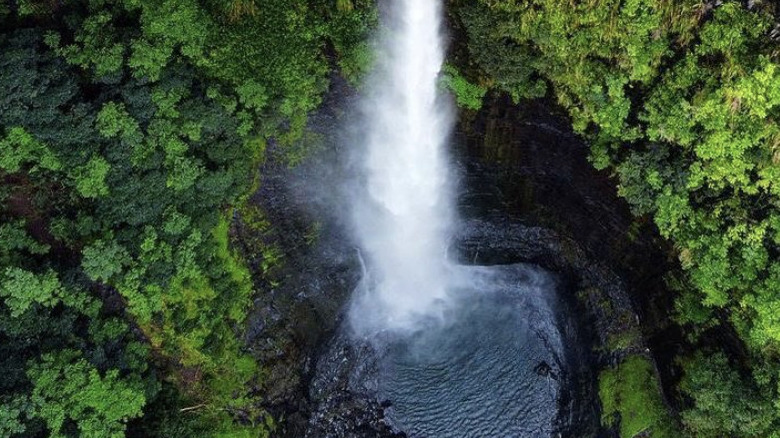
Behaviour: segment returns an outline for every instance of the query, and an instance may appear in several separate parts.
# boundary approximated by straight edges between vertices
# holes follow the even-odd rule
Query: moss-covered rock
[[[631,355],[615,367],[601,372],[599,376],[599,395],[602,405],[602,421],[605,427],[615,427],[619,432],[621,438],[630,438],[640,436],[648,436],[656,438],[671,437],[680,437],[680,432],[663,401],[659,388],[659,383],[652,364],[648,358],[640,355]]]

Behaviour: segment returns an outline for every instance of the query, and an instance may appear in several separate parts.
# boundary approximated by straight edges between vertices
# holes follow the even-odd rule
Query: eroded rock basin
[[[457,267],[457,276],[468,279],[468,285],[453,292],[439,315],[428,320],[414,330],[381,334],[368,339],[355,339],[346,320],[328,351],[320,360],[313,383],[313,398],[322,401],[309,431],[309,436],[382,436],[392,435],[416,437],[567,437],[573,410],[572,386],[583,379],[578,374],[583,368],[576,344],[561,296],[561,286],[553,275],[536,266],[526,264]],[[377,415],[385,431],[355,429],[356,409],[369,416]]]
[[[457,156],[462,158],[459,205],[461,219],[451,250],[462,264],[513,266],[521,262],[544,267],[556,288],[545,295],[557,313],[548,320],[563,343],[562,350],[551,348],[561,362],[528,360],[521,370],[506,371],[529,384],[545,381],[555,401],[540,401],[522,392],[516,394],[518,406],[526,402],[535,417],[521,433],[476,432],[470,436],[516,436],[607,437],[616,435],[599,427],[598,372],[618,360],[607,348],[611,334],[639,329],[640,321],[658,321],[656,310],[667,308],[643,301],[667,296],[659,286],[663,264],[647,233],[627,238],[633,228],[627,208],[615,197],[612,183],[595,174],[585,157],[586,149],[566,127],[568,122],[550,116],[542,103],[523,112],[507,111],[507,102],[488,105],[465,134],[459,134]],[[370,342],[350,339],[345,309],[362,272],[354,243],[334,207],[348,202],[333,192],[328,196],[310,187],[327,187],[332,178],[317,169],[332,169],[344,159],[335,145],[306,165],[293,170],[281,165],[263,170],[264,183],[257,197],[279,231],[278,245],[286,250],[286,267],[279,287],[270,287],[258,302],[248,341],[261,362],[273,369],[265,407],[280,420],[279,437],[346,437],[443,436],[421,427],[403,406],[423,405],[416,390],[406,397],[401,390],[390,388],[404,353],[414,348],[399,343],[395,357],[387,348],[378,351]],[[478,404],[441,417],[453,422],[471,422],[470,413],[496,418],[502,408],[499,402],[490,406],[496,413]],[[319,131],[336,138],[338,117],[328,112],[315,117]],[[316,245],[307,245],[308,230],[315,221],[323,225]],[[496,346],[512,336],[491,327]],[[489,294],[503,297],[501,303],[514,303],[519,294]],[[441,399],[448,393],[434,384],[429,391]],[[637,354],[647,351],[641,343],[631,349]],[[435,405],[433,396],[426,395],[425,405]],[[641,314],[634,314],[634,301],[640,303]],[[330,110],[350,106],[330,103]],[[482,374],[492,374],[490,368],[481,368]],[[489,388],[489,384],[481,383],[473,388]],[[487,139],[507,139],[488,144]],[[476,316],[467,316],[473,326]],[[675,339],[662,334],[657,339]]]
[[[391,340],[380,360],[379,393],[390,405],[385,411],[389,424],[411,437],[538,436],[545,437],[555,434],[558,401],[561,391],[558,379],[565,364],[564,347],[555,317],[555,285],[551,277],[540,269],[525,265],[463,268],[473,277],[478,279],[476,287],[459,291],[444,319],[414,333]]]

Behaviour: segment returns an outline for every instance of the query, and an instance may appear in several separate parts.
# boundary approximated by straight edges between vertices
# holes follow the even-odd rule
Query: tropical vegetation
[[[509,93],[517,102],[531,98],[550,98],[567,111],[574,129],[591,143],[590,159],[595,167],[610,172],[635,215],[652,219],[661,235],[672,243],[683,272],[668,281],[677,291],[677,320],[690,335],[690,355],[679,359],[685,375],[679,385],[684,398],[682,420],[685,430],[695,436],[780,437],[780,265],[780,46],[777,39],[778,7],[775,2],[631,0],[560,1],[556,0],[500,1],[452,1],[454,15],[467,33],[468,61],[461,66],[473,82]],[[605,389],[636,363],[630,361],[608,374]],[[725,345],[716,333],[735,330],[740,345]],[[725,354],[743,350],[743,355]]]
[[[257,169],[270,141],[283,151],[302,134],[308,112],[318,106],[332,68],[340,68],[347,77],[355,77],[366,67],[367,33],[374,20],[373,5],[366,1],[242,0],[72,0],[60,2],[21,0],[0,3],[0,281],[0,436],[125,436],[264,436],[273,429],[273,419],[258,405],[253,387],[263,378],[262,368],[245,350],[239,338],[254,292],[247,266],[229,245],[232,212],[243,205],[255,185]]]

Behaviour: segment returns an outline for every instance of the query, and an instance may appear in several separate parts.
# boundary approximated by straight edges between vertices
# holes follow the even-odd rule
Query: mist
[[[441,6],[438,0],[398,0],[385,16],[385,26],[378,40],[375,70],[368,78],[360,105],[362,116],[354,145],[359,170],[351,206],[351,220],[364,264],[364,278],[355,293],[349,314],[351,325],[357,336],[367,336],[384,331],[409,331],[426,319],[442,317],[454,271],[446,256],[449,237],[455,222],[452,181],[446,149],[453,123],[453,111],[450,101],[439,93],[438,81],[445,50],[441,26]]]

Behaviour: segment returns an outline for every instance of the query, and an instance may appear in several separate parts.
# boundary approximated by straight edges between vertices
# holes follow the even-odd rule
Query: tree
[[[695,436],[708,437],[718,437],[726,434],[735,436],[754,437],[765,437],[770,435],[776,415],[769,401],[763,398],[756,390],[755,383],[741,377],[731,366],[722,352],[709,355],[698,354],[685,363],[685,374],[681,384],[682,390],[691,395],[694,400],[693,408],[684,412],[682,416],[684,424]]]
[[[18,317],[34,305],[38,305],[53,308],[60,300],[62,293],[62,287],[55,273],[51,270],[42,275],[37,275],[33,273],[19,268],[7,267],[5,271],[0,277],[0,297],[10,309],[12,317]]]
[[[80,167],[75,170],[75,183],[77,192],[82,196],[86,198],[96,198],[109,195],[109,189],[106,183],[106,179],[111,167],[109,163],[102,157],[92,157],[86,165]]]
[[[178,384],[179,395],[155,403],[195,403],[207,406],[182,420],[176,405],[168,409],[168,419],[203,434],[264,434],[267,415],[258,408],[247,384],[258,375],[258,366],[242,350],[239,330],[251,304],[252,282],[244,262],[236,257],[228,243],[230,211],[248,198],[265,143],[274,136],[288,145],[296,141],[305,126],[307,112],[315,107],[326,88],[331,62],[322,47],[334,46],[354,74],[360,69],[357,45],[365,49],[366,17],[374,15],[371,1],[353,0],[350,8],[334,11],[329,1],[271,0],[256,8],[254,2],[180,1],[167,0],[114,2],[77,0],[70,2],[19,2],[7,11],[0,6],[0,18],[9,22],[0,32],[0,175],[5,181],[0,194],[0,384],[9,427],[38,435],[42,419],[55,435],[121,436],[128,419],[140,417],[143,404],[155,398],[157,378]],[[152,411],[132,424],[147,435],[160,435]],[[233,422],[232,412],[240,409],[259,425],[249,429]]]
[[[768,34],[779,10],[768,2],[718,2],[643,0],[587,2],[559,2],[552,0],[508,2],[455,2],[457,14],[469,37],[468,50],[488,82],[517,98],[538,96],[540,79],[570,116],[575,130],[590,141],[593,166],[612,172],[634,213],[653,219],[661,234],[676,247],[685,284],[691,287],[680,296],[681,322],[697,325],[693,331],[705,335],[713,324],[731,324],[747,347],[750,365],[769,364],[767,374],[780,377],[780,366],[773,361],[780,345],[780,300],[780,227],[779,150],[780,80],[776,49]],[[710,386],[690,384],[687,391],[705,406],[689,415],[690,423],[703,431],[707,411],[713,423],[727,428],[729,399],[715,397],[718,387],[730,388],[731,376]],[[752,436],[777,424],[773,415],[745,410],[745,427],[729,426],[736,436]],[[761,385],[756,391],[766,400],[779,398],[777,385]],[[705,376],[705,372],[695,366],[693,376]]]
[[[128,420],[140,416],[145,402],[143,386],[138,379],[122,379],[117,370],[111,370],[102,375],[74,350],[63,350],[56,353],[42,356],[41,361],[32,365],[27,372],[33,386],[31,397],[34,408],[34,416],[43,419],[54,437],[64,436],[70,425],[74,423],[82,436],[107,437],[122,437]]]

